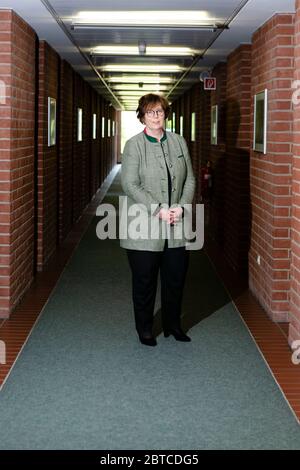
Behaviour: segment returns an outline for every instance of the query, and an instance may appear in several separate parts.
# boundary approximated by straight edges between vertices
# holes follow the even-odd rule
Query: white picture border
[[[253,143],[253,149],[258,152],[267,153],[267,115],[268,109],[267,102],[268,94],[268,90],[264,89],[262,92],[258,93],[254,96],[254,120]],[[257,142],[257,124],[258,126],[257,117],[257,101],[264,101],[263,119],[263,123],[259,124],[263,127],[263,143]]]
[[[211,145],[218,145],[218,105],[213,105],[211,108]]]
[[[56,144],[56,99],[51,97],[48,97],[48,147],[57,145]]]

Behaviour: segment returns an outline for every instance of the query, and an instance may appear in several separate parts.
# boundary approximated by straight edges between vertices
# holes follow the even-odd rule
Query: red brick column
[[[206,160],[211,159],[210,150],[211,152],[211,116],[210,112],[211,108],[211,92],[203,90],[203,82],[200,85],[200,118],[199,122],[200,128],[200,137],[199,154],[198,158],[199,158],[197,178],[198,185],[197,186],[197,190],[196,201],[199,203],[201,200],[201,167],[206,164]]]
[[[99,142],[101,137],[99,134],[99,122],[100,118],[98,102],[98,96],[96,92],[92,89],[91,94],[92,98],[91,103],[91,129],[92,131],[93,119],[93,114],[96,114],[97,118],[96,132],[96,139],[93,139],[93,136],[91,134],[91,155],[90,168],[91,172],[90,183],[90,198],[94,195],[97,190],[98,186],[99,174],[98,163],[99,163],[98,159],[99,153]]]
[[[210,123],[211,113],[211,107],[218,104],[218,138],[217,145],[210,145],[210,136],[209,134],[210,154],[205,158],[212,160],[213,172],[214,172],[213,185],[213,194],[211,203],[210,218],[210,231],[213,237],[220,247],[223,247],[224,243],[224,196],[226,189],[226,183],[225,179],[226,175],[226,156],[225,152],[226,148],[226,97],[227,75],[227,63],[220,63],[213,69],[212,76],[217,77],[217,90],[211,92],[211,101],[207,112]]]
[[[58,228],[57,224],[58,202],[57,198],[58,184],[58,153],[59,143],[57,134],[56,145],[52,146],[48,146],[48,97],[55,98],[57,109],[56,113],[57,119],[57,129],[59,129],[59,93],[58,89],[59,81],[59,69],[60,59],[56,52],[44,41],[41,40],[39,50],[39,105],[38,128],[38,215],[37,268],[41,271],[49,259],[56,249],[58,238]]]
[[[82,178],[85,178],[82,174],[82,162],[85,161],[85,147],[86,145],[84,128],[86,116],[85,114],[84,91],[84,84],[83,80],[79,74],[74,73],[74,84],[73,107],[74,124],[73,125],[73,181],[72,185],[73,199],[73,223],[78,220],[82,213]],[[80,108],[83,110],[83,130],[82,141],[78,143],[77,136],[77,109]]]
[[[251,151],[250,179],[251,191],[252,221],[251,244],[249,270],[249,287],[274,321],[287,321],[289,316],[290,268],[291,193],[292,189],[291,179],[293,127],[292,92],[291,84],[294,78],[294,14],[276,14],[253,35],[252,58],[252,96],[268,88],[268,111],[267,154]],[[252,124],[253,122],[253,101],[252,103]]]
[[[228,262],[238,273],[248,273],[248,255],[250,240],[250,188],[249,184],[250,148],[251,89],[251,45],[242,45],[229,55],[227,63],[226,119],[226,152],[224,198],[224,255]]]
[[[201,163],[205,162],[206,159],[210,158],[210,92],[203,90],[203,84],[199,82],[196,84],[181,97],[172,103],[170,118],[175,112],[175,127],[174,131],[179,134],[180,130],[180,116],[182,115],[184,120],[183,124],[184,136],[188,145],[196,181],[196,187],[194,201],[196,203],[200,203],[200,173]],[[191,119],[192,113],[196,113],[195,142],[191,141]]]
[[[121,111],[117,110],[116,113],[116,122],[115,126],[116,138],[116,159],[117,163],[121,163]]]
[[[290,345],[295,339],[300,340],[300,108],[299,91],[300,87],[298,83],[295,97],[299,100],[294,105],[294,134],[293,157],[293,172],[292,177],[293,181],[292,190],[292,212],[291,235],[291,279],[290,302],[290,315],[289,338]],[[296,6],[295,29],[295,80],[300,80],[300,1],[296,0]]]
[[[1,192],[0,225],[0,317],[7,317],[31,283],[33,278],[34,234],[34,130],[35,108],[35,64],[36,36],[33,30],[17,15],[12,10],[0,11],[0,83],[1,87],[0,120],[0,188]]]
[[[90,174],[91,142],[92,127],[91,122],[91,93],[92,89],[84,79],[83,82],[83,140],[81,148],[81,176],[80,174],[81,181],[81,215],[90,200]]]
[[[108,174],[109,151],[109,143],[108,145],[109,138],[107,137],[108,133],[108,120],[109,116],[108,109],[108,105],[107,101],[103,98],[103,106],[102,108],[103,116],[105,119],[105,136],[103,139],[103,160],[102,158],[103,164],[103,176],[104,180],[105,180]]]
[[[189,120],[190,124],[189,129],[189,134],[188,145],[192,162],[194,172],[196,179],[196,187],[194,201],[197,202],[199,201],[199,181],[196,175],[199,175],[200,171],[201,156],[200,143],[203,131],[200,123],[202,119],[200,93],[201,95],[201,86],[200,82],[191,88],[188,93],[190,97],[189,101],[190,107],[187,111],[185,117],[185,121]],[[195,113],[195,141],[191,141],[191,128],[192,130],[191,122],[193,113]],[[188,94],[186,92],[185,96]]]
[[[59,135],[59,241],[61,242],[67,235],[71,229],[72,225],[72,212],[73,208],[72,185],[73,153],[73,128],[74,124],[73,107],[73,70],[69,63],[63,60],[60,69],[60,93],[59,120],[60,124]]]

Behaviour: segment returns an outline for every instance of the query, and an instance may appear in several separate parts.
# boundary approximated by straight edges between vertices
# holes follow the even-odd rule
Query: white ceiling
[[[157,64],[157,74],[161,66],[165,64],[178,64],[187,68],[193,63],[193,58],[172,57],[113,56],[92,58],[93,68],[86,59],[90,59],[89,53],[90,49],[98,45],[137,45],[139,41],[145,41],[147,45],[186,46],[204,51],[209,43],[213,40],[216,34],[210,31],[165,28],[159,29],[132,28],[112,28],[76,30],[71,30],[72,18],[80,11],[87,11],[150,10],[203,10],[208,12],[210,17],[215,18],[220,23],[225,23],[241,5],[245,4],[235,18],[230,22],[228,30],[223,30],[216,40],[206,52],[203,59],[198,60],[191,70],[169,96],[171,101],[199,80],[199,72],[210,69],[217,63],[226,59],[227,55],[241,43],[250,43],[253,32],[275,13],[280,12],[287,13],[295,11],[295,0],[184,0],[152,0],[150,4],[149,0],[75,0],[0,0],[0,8],[9,8],[14,10],[35,29],[40,39],[44,39],[108,100],[117,108],[122,107],[122,90],[113,90],[109,83],[105,81],[109,74],[101,72],[101,66],[108,63],[122,63]],[[64,29],[61,28],[52,14],[57,13],[57,19],[62,22]],[[172,74],[175,82],[181,77],[182,73]],[[123,83],[122,73],[119,73],[120,79],[119,85]],[[51,12],[46,8],[47,4],[52,8]],[[132,108],[136,108],[137,104],[133,103]],[[83,51],[81,55],[78,47]]]

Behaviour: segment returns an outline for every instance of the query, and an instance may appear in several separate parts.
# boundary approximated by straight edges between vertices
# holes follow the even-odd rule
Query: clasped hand
[[[173,224],[179,221],[182,215],[183,211],[184,210],[180,207],[173,207],[175,208],[166,209],[162,208],[159,212],[159,218],[163,220],[168,224]]]

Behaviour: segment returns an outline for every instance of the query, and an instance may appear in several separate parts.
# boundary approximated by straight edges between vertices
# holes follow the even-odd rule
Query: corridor
[[[0,452],[6,450],[166,450],[225,450],[300,449],[300,94],[300,0],[187,0],[183,6],[181,1],[153,0],[151,6],[143,0],[122,1],[90,0],[0,0],[0,441]],[[151,93],[165,96],[166,109],[145,108],[143,117],[160,120],[159,135],[148,135],[146,120],[140,119],[145,155],[154,144],[179,141],[188,152],[174,145],[176,167],[189,170],[195,185],[192,207],[204,206],[204,246],[191,252],[182,306],[182,327],[192,342],[176,341],[162,332],[160,287],[157,291],[153,332],[157,346],[152,348],[140,343],[135,329],[132,298],[132,279],[127,257],[118,238],[99,239],[96,228],[100,220],[96,209],[102,204],[111,204],[119,212],[119,198],[122,194],[121,175],[126,169],[124,143],[136,133],[138,99]],[[147,186],[158,180],[172,202],[181,181],[162,145],[158,152],[150,150],[155,166],[163,156],[166,164],[159,177],[149,169]],[[138,189],[151,193],[140,178]]]

